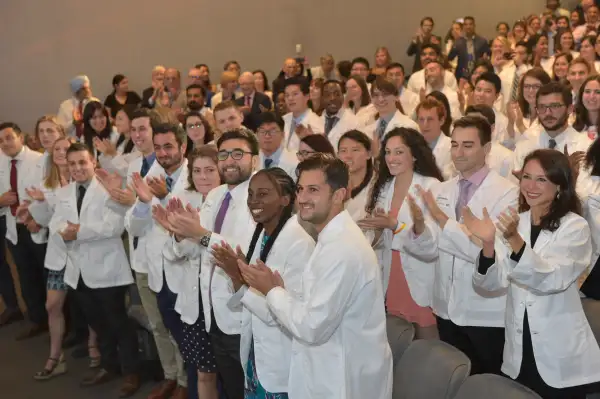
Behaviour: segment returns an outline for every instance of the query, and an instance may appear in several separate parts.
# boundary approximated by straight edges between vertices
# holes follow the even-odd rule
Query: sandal
[[[89,356],[89,367],[90,369],[94,369],[100,367],[101,363],[101,356],[99,355],[97,356]],[[88,349],[99,349],[95,346],[89,346]]]
[[[55,377],[67,373],[67,366],[62,355],[58,358],[60,359],[52,358],[47,359],[52,363],[50,369],[46,368],[38,372],[32,377],[36,380],[41,381],[45,381]]]

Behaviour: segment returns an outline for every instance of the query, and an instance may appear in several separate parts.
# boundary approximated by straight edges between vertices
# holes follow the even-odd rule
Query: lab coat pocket
[[[553,318],[547,318],[540,332],[533,327],[531,329],[532,340],[534,343],[534,351],[536,347],[535,342],[537,337],[540,337],[546,359],[555,359],[561,362],[569,362],[569,357],[573,360],[578,359],[585,350],[586,338],[586,322],[583,315],[575,314],[568,314]]]

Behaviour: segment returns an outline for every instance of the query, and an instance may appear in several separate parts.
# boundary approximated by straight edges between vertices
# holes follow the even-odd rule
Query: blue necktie
[[[173,179],[170,177],[166,177],[166,187],[169,193],[173,190],[172,189]]]
[[[146,158],[143,158],[142,165],[140,172],[141,177],[145,177],[149,171],[150,167],[150,163],[148,162]]]
[[[267,157],[264,161],[264,163],[265,169],[266,169],[270,168],[273,163],[273,160],[268,158]]]

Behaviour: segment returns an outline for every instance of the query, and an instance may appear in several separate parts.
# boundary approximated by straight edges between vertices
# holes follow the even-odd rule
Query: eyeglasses
[[[246,154],[252,154],[251,152],[240,150],[242,149],[235,149],[231,151],[222,150],[217,153],[217,157],[218,161],[223,161],[227,160],[230,156],[234,160],[241,160],[244,156]]]
[[[549,109],[552,113],[557,111],[563,107],[567,106],[566,105],[561,103],[552,103],[554,104],[544,105],[540,105],[536,106],[536,109],[538,113],[543,114],[547,112]]]
[[[272,136],[276,135],[280,133],[280,131],[276,129],[266,130],[260,130],[260,128],[257,132],[257,134],[267,136]]]
[[[202,123],[198,123],[194,124],[187,124],[186,127],[188,129],[198,128],[202,128],[203,127]]]

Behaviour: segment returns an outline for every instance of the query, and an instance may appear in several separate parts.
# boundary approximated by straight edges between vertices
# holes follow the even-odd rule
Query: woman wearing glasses
[[[212,128],[208,122],[199,112],[191,111],[185,115],[184,126],[187,136],[187,140],[186,157],[195,149],[213,142],[214,138],[214,134]]]
[[[541,128],[536,110],[536,96],[539,89],[552,80],[542,68],[535,67],[524,74],[518,87],[518,94],[516,102],[512,102],[507,105],[507,114],[508,120],[507,129],[509,136],[517,138],[522,135],[526,137],[538,135]]]
[[[318,134],[314,134],[305,137],[300,141],[299,148],[297,155],[299,162],[303,161],[312,155],[316,153],[329,154],[335,156],[335,151],[333,147],[329,141],[324,135]]]

